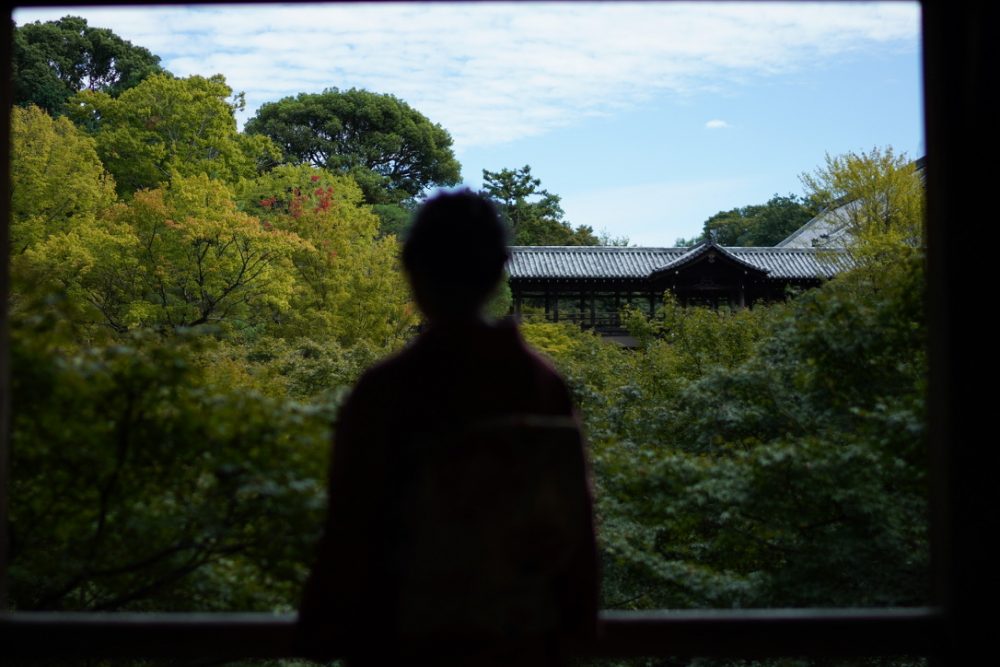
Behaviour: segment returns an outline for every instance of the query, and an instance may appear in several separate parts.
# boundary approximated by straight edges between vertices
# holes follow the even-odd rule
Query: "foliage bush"
[[[235,127],[222,80],[153,76],[116,98],[99,93],[83,97],[103,120],[91,139],[64,119],[53,120],[38,109],[15,110],[13,125],[12,318],[13,437],[11,597],[19,609],[293,609],[322,515],[331,423],[343,395],[366,367],[406,342],[417,320],[396,261],[396,238],[379,232],[379,222],[351,178],[298,164],[263,172]],[[589,435],[600,531],[606,608],[909,605],[926,600],[927,541],[924,391],[926,380],[923,262],[918,232],[923,196],[898,156],[876,152],[828,162],[809,182],[816,200],[839,201],[862,182],[867,200],[849,210],[857,269],[785,304],[735,311],[683,308],[668,297],[653,320],[632,309],[622,315],[641,345],[624,350],[570,324],[527,321],[522,333],[566,375]],[[158,90],[190,96],[215,114],[214,135],[191,134],[180,152],[147,156],[141,165],[115,161],[112,180],[98,156],[159,141],[162,129],[137,122],[138,101]],[[490,306],[494,315],[509,308],[510,292],[501,288]],[[162,118],[185,129],[190,119],[181,114]],[[897,195],[888,208],[878,192],[888,187]]]
[[[255,391],[212,386],[209,368],[200,362],[206,341],[194,333],[167,339],[139,332],[115,344],[80,348],[60,339],[45,316],[15,326],[12,344],[13,414],[11,599],[18,609],[158,610],[291,608],[301,584],[324,507],[329,428],[337,404],[332,401],[308,404],[265,396]]]
[[[627,314],[642,345],[635,351],[620,351],[570,327],[550,324],[526,324],[526,335],[567,375],[578,401],[591,440],[604,570],[604,605],[617,608],[884,605],[918,604],[927,600],[927,487],[924,445],[925,338],[922,259],[912,252],[891,267],[845,275],[786,304],[729,313],[677,307],[668,295],[660,319],[652,322],[636,312]]]

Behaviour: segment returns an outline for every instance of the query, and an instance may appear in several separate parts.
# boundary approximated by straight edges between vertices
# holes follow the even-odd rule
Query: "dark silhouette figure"
[[[403,263],[428,326],[406,350],[366,371],[341,411],[336,430],[329,490],[329,512],[317,562],[304,590],[299,625],[310,656],[344,655],[354,664],[445,665],[555,664],[566,642],[590,639],[596,628],[597,580],[591,501],[580,433],[565,383],[549,365],[526,347],[512,323],[488,324],[479,311],[499,283],[507,257],[506,232],[490,201],[468,191],[436,195],[421,208],[403,249]]]

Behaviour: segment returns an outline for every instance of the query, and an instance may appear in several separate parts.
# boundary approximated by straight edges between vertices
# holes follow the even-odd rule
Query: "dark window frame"
[[[1000,12],[996,5],[924,0],[922,21],[928,204],[927,208],[929,349],[928,444],[931,485],[932,607],[901,610],[768,610],[684,612],[603,612],[605,634],[595,645],[577,648],[586,655],[709,655],[750,657],[768,655],[931,655],[944,662],[967,662],[992,652],[988,643],[999,578],[992,572],[987,540],[996,525],[997,484],[992,473],[991,445],[981,434],[990,432],[988,393],[973,386],[972,380],[988,372],[989,330],[977,309],[962,308],[964,294],[990,285],[985,276],[981,232],[993,217],[991,167],[1000,132],[988,95],[997,84],[1000,55]],[[9,282],[7,261],[0,261],[0,462],[0,654],[23,655],[230,656],[282,657],[291,655],[294,617],[238,614],[115,615],[8,612],[5,595],[7,484],[9,467],[10,389],[6,298]],[[10,191],[9,160],[0,163],[0,256],[7,258]],[[0,110],[0,152],[9,157],[10,110],[5,101]],[[0,46],[0,59],[10,63],[12,30],[8,16]],[[11,100],[10,67],[0,83],[0,99]],[[17,6],[57,5],[62,3],[27,1]],[[972,151],[986,156],[979,163],[970,157]],[[75,4],[131,4],[87,1]]]

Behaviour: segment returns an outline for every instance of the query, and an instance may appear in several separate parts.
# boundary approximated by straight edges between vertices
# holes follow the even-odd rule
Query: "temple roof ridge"
[[[776,279],[828,278],[850,267],[853,263],[846,251],[823,248],[757,247],[728,247],[704,242],[694,247],[588,246],[513,246],[507,268],[511,279],[592,279],[597,278],[620,279],[649,278],[655,273],[688,263],[713,247],[729,260]]]
[[[709,240],[703,240],[694,246],[686,253],[666,263],[653,273],[657,273],[679,268],[690,263],[714,250],[731,261],[748,269],[759,272],[768,273],[769,269],[758,266],[739,257],[724,246],[719,245],[713,237]]]

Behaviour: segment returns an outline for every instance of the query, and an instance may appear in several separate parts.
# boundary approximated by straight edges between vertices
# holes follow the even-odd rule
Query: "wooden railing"
[[[601,613],[600,636],[592,643],[567,647],[567,653],[583,657],[620,657],[653,656],[689,657],[866,656],[939,656],[948,653],[946,617],[933,607],[899,609],[825,609],[637,612],[609,611]],[[0,663],[3,657],[77,657],[188,658],[213,661],[246,658],[288,658],[297,656],[294,615],[248,614],[175,614],[21,612],[0,614]]]

